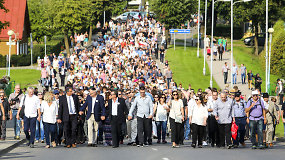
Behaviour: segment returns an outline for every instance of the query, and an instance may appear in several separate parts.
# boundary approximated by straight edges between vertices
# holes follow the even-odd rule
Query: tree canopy
[[[5,21],[4,22],[0,21],[0,32],[1,34],[1,30],[9,25],[9,22]],[[4,0],[0,0],[0,10],[4,10],[4,12],[8,12],[9,10],[5,8],[4,4]]]

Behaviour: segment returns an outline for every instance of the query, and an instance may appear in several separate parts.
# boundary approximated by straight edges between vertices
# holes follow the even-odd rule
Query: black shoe
[[[92,147],[97,147],[97,144],[92,144]]]
[[[132,145],[134,143],[130,142],[126,145]]]
[[[159,144],[162,142],[159,140],[156,142]]]
[[[87,147],[92,147],[93,144],[88,144]]]
[[[118,148],[120,146],[112,146],[112,148]]]
[[[34,144],[30,144],[30,148],[34,148]]]
[[[192,144],[191,147],[196,148],[196,145],[194,144]]]
[[[168,142],[165,140],[163,140],[162,143],[165,144]]]
[[[198,148],[202,148],[202,145],[198,145]]]
[[[152,145],[152,142],[149,142],[148,145]]]

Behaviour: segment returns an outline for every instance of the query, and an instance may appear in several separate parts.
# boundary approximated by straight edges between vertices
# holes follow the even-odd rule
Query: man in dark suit
[[[80,103],[78,97],[78,96],[73,94],[72,88],[67,87],[66,92],[66,94],[60,97],[59,100],[58,119],[58,123],[62,123],[63,121],[64,130],[66,141],[67,146],[65,147],[70,148],[71,146],[74,148],[76,148],[76,143],[75,145],[76,139],[76,133],[78,118],[79,109]]]
[[[86,109],[88,107],[86,115],[86,119],[88,124],[88,146],[91,147],[96,147],[96,146],[98,131],[99,122],[102,120],[105,120],[105,110],[104,97],[102,96],[97,94],[97,92],[100,91],[95,89],[95,88],[92,88],[90,91],[90,95],[88,95],[85,102],[81,108],[79,113],[81,116]],[[93,129],[95,130],[95,134],[94,135]]]
[[[126,115],[128,114],[128,110],[124,99],[120,98],[118,98],[118,93],[117,91],[113,91],[111,92],[112,100],[111,98],[108,102],[108,107],[111,123],[111,130],[112,138],[113,148],[115,148],[119,147],[119,143],[121,132],[121,128],[123,121],[126,121]]]
[[[61,86],[64,86],[65,84],[65,78],[67,70],[64,66],[64,65],[60,68],[59,69],[59,73],[61,81]]]

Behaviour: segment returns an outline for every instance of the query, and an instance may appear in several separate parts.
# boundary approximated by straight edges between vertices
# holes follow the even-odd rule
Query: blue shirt
[[[246,116],[245,111],[246,104],[243,100],[239,100],[241,101],[239,102],[234,101],[233,105],[234,117],[237,118],[245,117]]]
[[[262,100],[258,99],[255,106],[250,109],[249,114],[249,120],[259,120],[264,118],[263,116],[264,102]],[[251,98],[247,103],[246,109],[247,108],[249,108],[253,102],[253,101]]]

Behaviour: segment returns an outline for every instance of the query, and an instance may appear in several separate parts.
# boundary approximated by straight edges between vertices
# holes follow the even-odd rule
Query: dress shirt
[[[239,100],[241,101],[239,102],[234,101],[233,105],[234,117],[239,118],[244,117],[246,116],[245,111],[246,104],[245,103],[243,100]]]
[[[133,102],[129,112],[129,116],[132,116],[133,112],[135,109],[136,107],[137,109],[137,116],[143,118],[144,118],[144,115],[147,119],[150,115],[153,115],[153,103],[150,97],[148,96],[143,97],[139,96],[137,96],[134,101],[134,104]]]
[[[119,105],[118,98],[117,98],[115,102],[112,98],[112,116],[117,116],[118,106]]]
[[[90,97],[92,98],[92,109],[91,113],[94,114],[95,103],[98,102],[97,97],[98,96],[94,97]]]
[[[39,98],[35,95],[34,94],[31,98],[27,93],[26,95],[22,97],[20,104],[21,108],[22,107],[24,99],[25,96],[25,103],[24,101],[25,108],[24,112],[26,117],[29,118],[33,118],[38,116],[37,110],[40,109],[40,103]]]
[[[56,101],[52,101],[54,102],[49,106],[47,102],[45,101],[43,101],[41,107],[41,112],[43,113],[42,118],[43,116],[43,122],[54,124],[56,123],[56,117],[58,114],[58,110],[57,103]]]
[[[71,96],[66,95],[67,100],[68,104],[69,114],[76,114],[76,109],[75,109],[73,97]]]
[[[166,103],[162,104],[158,103],[156,111],[156,121],[167,121],[167,111],[164,107],[168,108],[168,107]]]
[[[213,109],[214,110],[214,106],[217,100],[212,99],[208,99],[207,106],[208,109]],[[208,112],[209,117],[210,116],[215,114],[213,114],[214,111],[211,112]]]
[[[218,123],[221,124],[228,124],[232,122],[232,118],[234,115],[233,116],[234,110],[233,112],[232,106],[233,100],[229,98],[227,98],[226,102],[224,102],[220,99],[218,99],[214,106],[214,115],[219,117]]]

